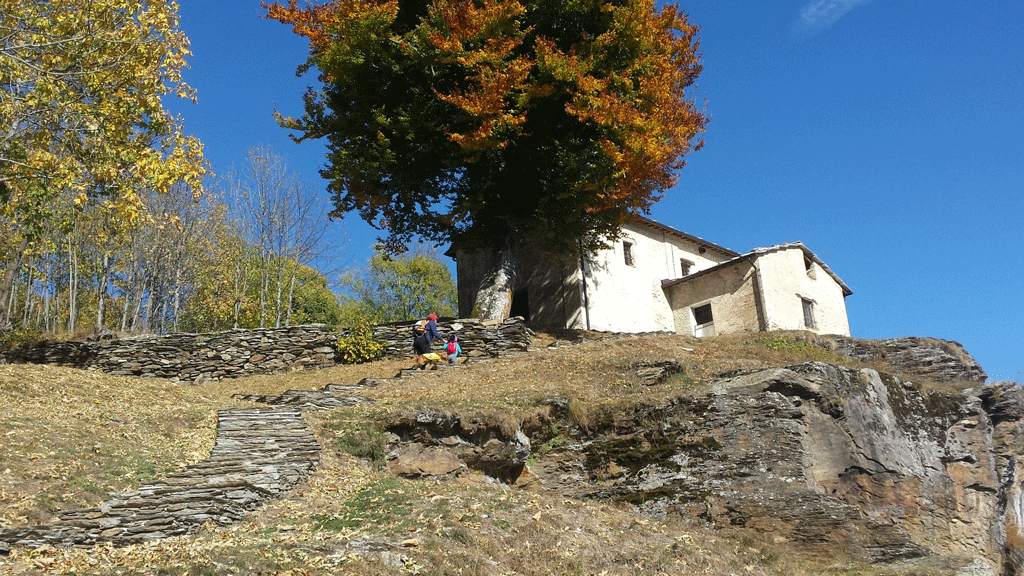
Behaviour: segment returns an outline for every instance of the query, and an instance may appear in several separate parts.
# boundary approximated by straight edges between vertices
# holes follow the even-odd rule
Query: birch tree
[[[139,195],[142,188],[165,192],[177,181],[187,181],[194,190],[201,190],[201,179],[206,170],[200,141],[183,133],[181,122],[164,109],[160,98],[170,96],[194,100],[195,92],[180,77],[189,53],[187,36],[178,28],[177,5],[163,0],[0,0],[0,183],[0,220],[7,252],[0,282],[0,328],[10,328],[9,295],[25,255],[45,232],[45,226],[58,212],[59,204],[70,202],[81,207],[92,199],[104,202],[120,217],[131,219],[145,211]]]

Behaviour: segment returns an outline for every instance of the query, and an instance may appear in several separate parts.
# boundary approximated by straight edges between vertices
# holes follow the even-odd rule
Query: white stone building
[[[520,264],[510,314],[524,316],[534,327],[562,327],[617,332],[644,332],[665,331],[705,336],[730,333],[778,330],[808,330],[824,334],[850,335],[844,298],[852,293],[848,286],[808,248],[800,243],[784,244],[740,254],[646,218],[636,217],[623,226],[621,238],[615,245],[577,261],[547,262],[537,255],[521,253],[515,255]],[[457,254],[460,316],[473,316],[475,288],[479,283],[480,259],[470,254]]]

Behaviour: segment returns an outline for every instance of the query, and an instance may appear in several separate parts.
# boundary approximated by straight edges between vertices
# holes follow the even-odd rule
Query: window
[[[816,279],[816,276],[814,264],[810,257],[805,254],[804,259],[805,270],[808,277],[812,279]]]
[[[694,263],[688,260],[684,259],[680,259],[681,276],[686,276],[690,274]]]
[[[808,329],[815,329],[816,325],[814,317],[814,302],[805,298],[801,298],[804,318],[804,327]]]
[[[633,250],[633,244],[629,242],[624,241],[623,246],[624,260],[626,265],[631,266],[635,266]]]
[[[694,328],[694,335],[698,337],[714,336],[715,334],[711,304],[709,303],[692,308],[692,311],[695,325]]]

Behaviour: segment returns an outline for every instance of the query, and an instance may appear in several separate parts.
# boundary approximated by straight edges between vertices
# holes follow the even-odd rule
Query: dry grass
[[[495,485],[477,474],[446,481],[409,481],[395,478],[341,449],[346,426],[356,427],[388,413],[428,407],[519,422],[536,415],[546,397],[568,398],[575,418],[583,422],[595,411],[641,402],[651,402],[706,387],[716,375],[734,370],[789,364],[809,359],[836,360],[829,352],[800,345],[800,339],[781,336],[782,344],[753,335],[702,340],[676,336],[648,336],[601,341],[474,363],[388,383],[363,391],[376,402],[367,406],[306,415],[325,450],[317,474],[285,498],[268,504],[246,521],[230,527],[208,527],[196,536],[123,547],[106,546],[83,550],[18,550],[0,561],[0,574],[248,574],[576,574],[841,575],[912,574],[849,564],[839,559],[807,559],[766,537],[724,534],[673,520],[663,522],[639,517],[628,510],[597,502],[567,501],[553,494],[537,494]],[[391,377],[409,361],[385,362],[185,386],[162,380],[112,377],[92,372],[40,366],[0,366],[0,401],[5,407],[0,426],[5,439],[0,452],[0,524],[21,525],[47,521],[58,509],[99,504],[107,492],[131,489],[145,480],[203,458],[213,444],[216,410],[237,404],[232,393],[276,393],[291,388],[319,388],[329,383],[354,383],[366,376]],[[636,364],[669,359],[680,360],[686,370],[658,387],[643,386],[635,377]]]

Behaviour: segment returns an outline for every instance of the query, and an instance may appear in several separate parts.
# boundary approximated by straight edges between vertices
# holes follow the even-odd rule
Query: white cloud
[[[800,11],[796,27],[796,31],[804,33],[815,33],[829,28],[850,11],[859,6],[867,4],[872,0],[816,0],[803,7]]]

